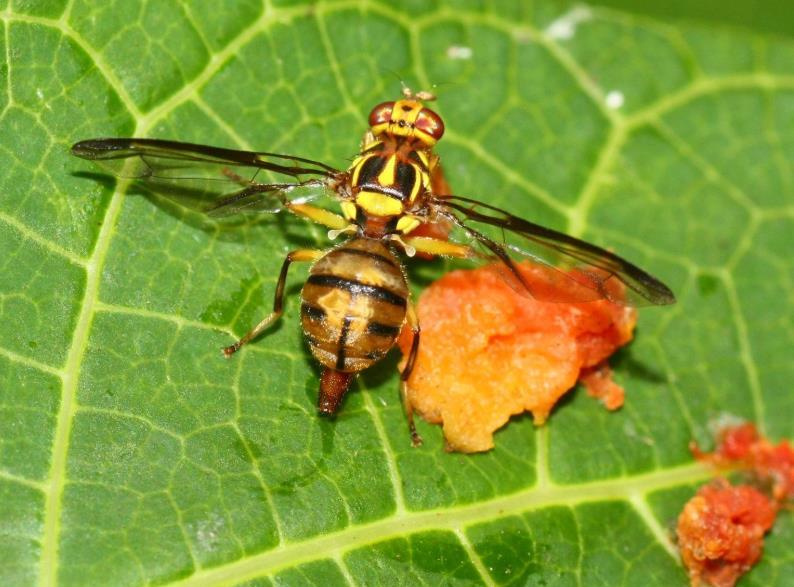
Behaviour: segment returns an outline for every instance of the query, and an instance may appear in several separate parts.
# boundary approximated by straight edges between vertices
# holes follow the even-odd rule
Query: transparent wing
[[[328,199],[328,187],[325,180],[309,180],[301,183],[271,184],[253,184],[241,190],[223,196],[217,199],[203,210],[211,216],[218,218],[240,214],[263,213],[277,213],[284,209],[285,202],[300,203],[314,202],[323,198]]]
[[[292,192],[306,188],[322,188],[315,193],[300,196],[309,199],[321,193],[341,172],[322,163],[299,157],[270,153],[233,150],[202,145],[155,139],[119,138],[101,138],[81,141],[72,146],[73,155],[92,161],[115,176],[136,180],[153,191],[177,199],[180,204],[219,216],[248,212],[276,212],[281,209],[285,197]],[[257,180],[263,170],[292,178],[295,182],[265,183]]]
[[[539,300],[562,302],[586,302],[604,299],[624,305],[638,306],[673,304],[676,297],[666,285],[640,268],[609,251],[562,233],[534,224],[495,207],[459,195],[433,199],[432,205],[438,213],[451,219],[475,244],[484,258],[500,261],[506,269],[505,273],[513,286]],[[519,271],[515,260],[524,258],[538,264],[531,275]]]

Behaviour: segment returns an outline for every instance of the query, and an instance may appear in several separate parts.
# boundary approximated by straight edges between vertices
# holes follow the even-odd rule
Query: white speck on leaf
[[[593,12],[588,6],[580,5],[573,8],[549,24],[545,31],[546,34],[549,38],[557,40],[568,40],[574,37],[578,25],[593,19]]]
[[[447,57],[451,59],[458,60],[469,60],[473,55],[473,49],[469,47],[457,45],[451,45],[446,52]]]
[[[654,439],[650,437],[645,435],[639,434],[633,421],[627,420],[623,426],[623,433],[629,438],[637,440],[642,443],[651,446],[655,444]]]
[[[209,552],[214,550],[217,546],[219,542],[219,532],[225,524],[224,518],[216,513],[211,513],[207,519],[198,521],[194,526],[195,536],[199,547],[202,551]]]
[[[612,91],[608,92],[605,98],[605,102],[608,108],[615,110],[620,108],[624,105],[625,101],[625,97],[623,93],[617,90]]]
[[[725,429],[738,426],[743,424],[747,421],[745,419],[727,412],[721,412],[714,417],[709,419],[707,423],[707,427],[713,438],[719,437],[720,433]]]

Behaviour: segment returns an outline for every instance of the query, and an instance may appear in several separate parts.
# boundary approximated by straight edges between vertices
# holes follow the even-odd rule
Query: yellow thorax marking
[[[366,152],[374,149],[378,146],[383,144],[383,140],[380,138],[374,136],[371,130],[364,135],[362,142],[361,149],[362,152]],[[356,164],[355,160],[353,165]]]
[[[379,184],[383,186],[390,186],[394,185],[396,177],[396,171],[397,157],[393,155],[387,158],[387,160],[377,179]]]
[[[417,167],[420,176],[421,186],[426,190],[430,189],[431,182],[430,175],[433,171],[438,161],[438,157],[430,154],[428,152],[419,150],[415,152],[423,165]]]
[[[352,185],[358,185],[361,169],[365,161],[375,155],[367,155],[365,156],[360,156],[356,157],[351,166],[352,174],[351,181]]]
[[[356,204],[359,206],[368,214],[376,216],[395,216],[400,215],[403,211],[403,207],[402,202],[394,198],[379,193],[367,191],[361,191],[356,198]]]

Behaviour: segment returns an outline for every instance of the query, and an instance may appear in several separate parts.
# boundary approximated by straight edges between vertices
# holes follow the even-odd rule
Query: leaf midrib
[[[563,486],[550,483],[545,487],[534,486],[514,494],[463,506],[395,515],[367,524],[351,526],[335,532],[323,534],[298,542],[287,543],[268,551],[205,570],[198,570],[186,579],[170,584],[174,586],[191,587],[239,583],[262,576],[264,568],[270,574],[306,561],[343,553],[388,539],[429,530],[445,529],[452,531],[460,531],[469,526],[504,516],[506,512],[519,513],[551,506],[574,506],[589,502],[621,500],[631,504],[636,513],[649,525],[649,530],[671,556],[674,550],[668,539],[660,540],[668,534],[647,512],[646,494],[679,486],[700,483],[712,477],[712,471],[700,463],[696,462],[681,466],[630,477],[622,477],[584,484]],[[637,502],[642,502],[643,507],[637,507]]]

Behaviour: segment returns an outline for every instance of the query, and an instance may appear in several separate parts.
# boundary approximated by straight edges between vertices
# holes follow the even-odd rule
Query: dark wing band
[[[99,162],[106,162],[112,170],[116,169],[120,172],[127,160],[139,158],[141,165],[134,166],[131,177],[144,179],[148,177],[157,175],[159,171],[176,169],[213,168],[220,180],[224,177],[220,171],[226,166],[262,169],[295,177],[306,175],[331,176],[339,172],[335,169],[320,162],[299,157],[272,153],[235,150],[196,144],[156,139],[120,138],[101,138],[81,141],[72,146],[72,153],[78,157]]]
[[[594,299],[608,299],[617,303],[632,305],[663,305],[675,303],[675,296],[666,285],[637,266],[606,250],[560,232],[543,227],[510,214],[496,207],[468,198],[457,196],[446,196],[432,200],[435,206],[455,213],[446,214],[457,224],[496,258],[506,265],[510,272],[532,296],[543,298],[533,294],[532,287],[520,277],[511,256],[523,257],[552,268],[576,270],[563,273],[574,281],[582,293],[571,292],[572,301],[590,301]],[[487,237],[475,228],[478,224],[499,228],[504,234],[503,242]],[[509,243],[507,235],[518,237]],[[582,288],[591,290],[590,299]],[[625,287],[614,287],[615,280]],[[555,301],[570,301],[562,298]]]

